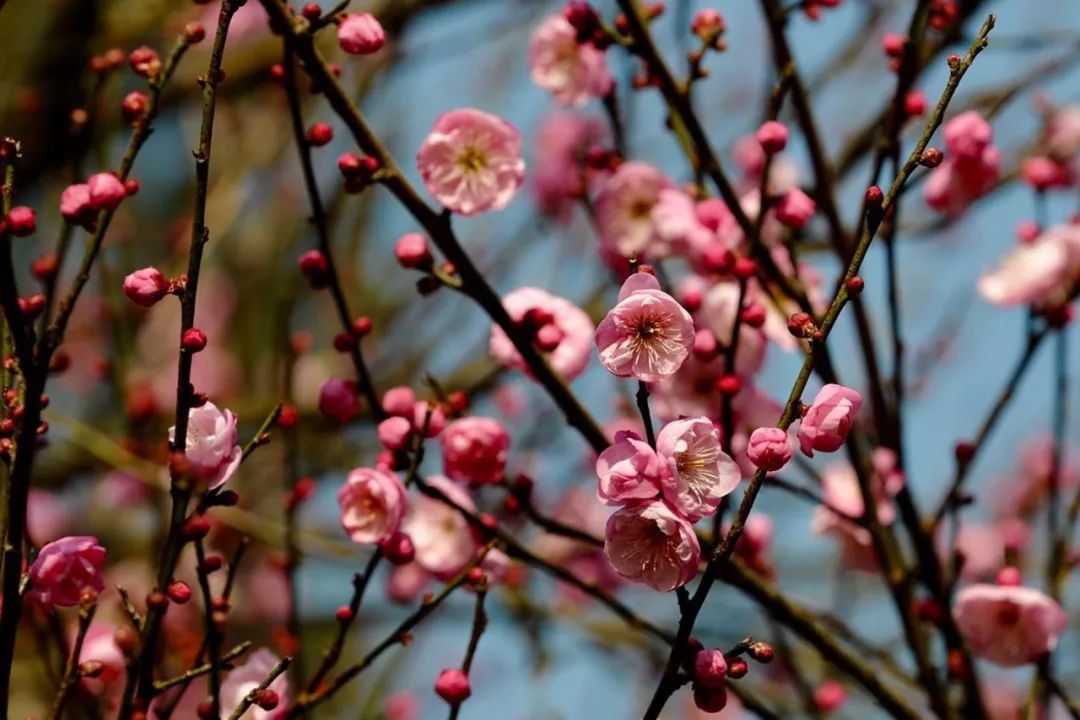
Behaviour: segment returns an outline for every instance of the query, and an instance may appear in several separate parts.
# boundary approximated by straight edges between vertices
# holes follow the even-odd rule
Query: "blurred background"
[[[313,667],[367,554],[340,530],[334,494],[348,468],[372,464],[379,446],[366,418],[342,430],[316,412],[317,389],[330,375],[350,376],[349,361],[330,346],[338,329],[327,293],[312,290],[296,270],[296,257],[316,245],[283,90],[268,71],[282,56],[259,4],[250,0],[235,18],[225,56],[226,81],[219,93],[208,215],[210,234],[196,319],[211,343],[195,360],[194,383],[218,405],[240,413],[243,443],[278,401],[295,402],[302,415],[293,443],[271,442],[233,480],[241,505],[221,512],[214,543],[226,553],[246,534],[252,542],[240,572],[230,643],[244,638],[286,653],[288,596],[281,567],[283,500],[294,473],[317,479],[317,493],[299,512],[302,565],[299,602],[306,667]],[[152,561],[163,520],[165,433],[174,409],[177,305],[170,301],[145,311],[124,300],[119,283],[129,271],[151,264],[174,276],[186,267],[200,103],[196,76],[205,71],[209,39],[188,53],[164,96],[161,116],[133,171],[142,189],[120,209],[64,345],[72,366],[50,382],[49,446],[39,457],[29,530],[37,543],[64,534],[97,534],[109,550],[110,578],[141,596],[152,584]],[[372,317],[375,331],[362,344],[377,387],[422,386],[423,373],[470,394],[474,412],[504,420],[514,436],[509,470],[533,477],[539,506],[554,509],[572,489],[593,494],[592,454],[542,391],[519,372],[499,369],[486,354],[490,322],[477,306],[445,289],[424,298],[393,258],[393,242],[417,226],[384,190],[345,194],[334,159],[356,147],[321,96],[304,92],[304,122],[330,122],[335,140],[313,151],[340,272],[352,312]],[[119,108],[124,94],[145,85],[125,68],[98,82],[87,61],[110,48],[152,47],[164,54],[185,23],[200,18],[212,33],[218,6],[159,0],[10,0],[0,14],[0,133],[23,141],[17,202],[38,208],[37,235],[15,243],[21,287],[31,287],[29,267],[62,233],[57,196],[68,183],[117,166],[129,133]],[[924,508],[938,504],[953,470],[953,443],[974,433],[1023,346],[1025,311],[992,307],[975,294],[975,280],[1015,244],[1014,228],[1037,213],[1030,191],[1008,180],[954,223],[943,221],[915,197],[906,205],[898,236],[905,333],[909,344],[908,479]],[[523,131],[529,166],[543,151],[537,132],[559,107],[530,81],[525,53],[532,28],[563,3],[534,0],[384,0],[350,5],[376,13],[393,36],[387,51],[363,60],[344,56],[327,33],[324,52],[342,66],[342,80],[415,184],[421,185],[411,158],[439,113],[471,106],[502,115]],[[575,599],[532,571],[525,586],[492,593],[492,624],[480,645],[462,718],[636,718],[654,689],[657,657],[608,613]],[[1080,102],[1080,5],[1073,0],[962,2],[973,15],[946,51],[963,52],[987,12],[999,15],[993,41],[965,79],[951,113],[974,106],[990,116],[1009,179],[1040,129],[1039,96],[1061,105]],[[884,34],[906,30],[911,1],[846,0],[815,23],[795,12],[789,30],[831,157],[838,158],[890,98],[895,84],[879,45]],[[570,298],[599,320],[618,292],[584,214],[545,218],[527,187],[506,211],[454,221],[463,244],[500,294],[530,284]],[[767,34],[757,2],[671,0],[653,31],[671,60],[690,50],[689,20],[700,7],[716,7],[727,18],[727,52],[707,59],[710,76],[695,89],[695,107],[725,162],[738,139],[758,127],[774,77]],[[879,579],[839,572],[834,540],[810,534],[811,506],[788,495],[766,490],[757,506],[775,520],[774,559],[779,585],[812,607],[837,612],[882,648],[903,637]],[[472,602],[457,598],[316,716],[378,718],[393,693],[414,693],[421,717],[441,717],[445,708],[430,688],[440,668],[458,664],[468,639]],[[1053,390],[1050,351],[1041,351],[975,471],[973,486],[988,490],[969,516],[991,520],[994,495],[1020,473],[1023,447],[1049,431]],[[611,51],[631,157],[655,163],[679,182],[692,179],[655,93],[630,91],[635,62]],[[775,642],[778,628],[731,588],[716,588],[695,633],[708,645],[729,646],[749,634]],[[625,415],[634,388],[593,364],[572,388],[595,416],[606,421]],[[408,612],[388,599],[382,574],[368,593],[347,657],[376,642]],[[52,696],[28,637],[17,666],[20,716],[43,713]],[[777,400],[785,399],[802,357],[772,347],[758,385]],[[841,167],[841,213],[853,226],[869,169],[862,154]],[[830,344],[847,384],[862,386],[850,317],[843,318]],[[625,600],[660,625],[675,628],[675,598],[626,587]],[[885,327],[883,258],[873,249],[863,269],[870,318]],[[746,681],[783,699],[792,694],[781,669],[761,669]],[[1077,678],[1077,633],[1068,632],[1058,662],[1061,678]],[[806,675],[816,683],[828,677],[813,652],[788,639]],[[932,102],[943,87],[948,69],[941,58],[918,81]],[[1076,210],[1074,193],[1050,195],[1045,213],[1056,224]],[[1026,692],[1028,671],[988,672],[1002,692]],[[837,716],[879,718],[881,711],[857,695]],[[87,233],[76,229],[62,283],[68,282]],[[683,692],[670,703],[665,718],[694,718]],[[810,167],[798,138],[787,151],[807,181]],[[810,258],[830,280],[839,270],[833,257]],[[73,132],[72,111],[85,108],[89,123]],[[1080,386],[1073,382],[1067,407],[1078,408]],[[574,111],[604,119],[596,103]],[[429,453],[426,470],[438,472],[438,453]],[[595,3],[610,18],[615,3]]]

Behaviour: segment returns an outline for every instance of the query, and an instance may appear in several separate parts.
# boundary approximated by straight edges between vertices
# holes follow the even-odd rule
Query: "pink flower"
[[[467,216],[507,206],[524,180],[525,165],[521,155],[521,136],[517,129],[497,116],[474,109],[467,108],[447,112],[438,118],[431,132],[421,145],[417,155],[418,168],[429,191],[439,202],[451,211]]]
[[[362,12],[345,15],[337,29],[337,36],[339,44],[344,51],[350,54],[357,55],[372,54],[381,49],[385,43],[386,37],[385,31],[377,19],[371,13]]]
[[[1080,279],[1080,225],[1070,224],[1051,228],[1031,242],[1018,245],[1006,256],[1000,269],[983,275],[978,282],[978,291],[989,302],[999,305],[1015,305],[1020,304],[1040,306],[1061,304],[1070,297]]]
[[[237,666],[223,678],[220,690],[220,701],[222,710],[236,708],[252,690],[258,687],[266,678],[279,660],[269,649],[261,648],[248,656],[246,663]],[[244,719],[259,720],[277,720],[286,716],[289,703],[290,691],[287,674],[283,673],[272,681],[267,689],[274,691],[279,696],[279,703],[275,709],[266,712],[254,704],[244,715]]]
[[[762,148],[762,150],[768,154],[773,154],[779,152],[784,149],[787,143],[789,134],[786,126],[779,122],[770,120],[762,124],[756,132],[755,136]]]
[[[408,564],[394,567],[387,581],[387,596],[393,602],[399,604],[412,604],[420,594],[427,587],[431,580],[431,575],[415,561]]]
[[[536,133],[532,178],[532,187],[540,212],[560,222],[568,222],[572,209],[589,187],[601,178],[601,173],[586,166],[584,162],[586,153],[593,145],[602,143],[605,137],[604,125],[595,118],[565,112],[553,114],[545,118]]]
[[[352,541],[361,544],[374,544],[382,542],[391,537],[400,527],[408,505],[406,490],[397,475],[379,469],[358,468],[349,472],[337,495],[342,525]]]
[[[477,484],[496,484],[503,480],[510,443],[510,435],[498,420],[485,417],[466,417],[454,421],[447,426],[441,437],[443,456],[444,471],[452,480]]]
[[[674,187],[670,179],[654,166],[641,162],[625,162],[619,166],[602,188],[595,201],[596,222],[602,243],[607,252],[625,257],[640,256],[657,238],[651,213],[659,199],[661,190]]]
[[[717,222],[713,227],[719,228],[722,221],[720,217],[712,217],[715,204],[705,208],[705,213],[699,213],[698,206],[691,197],[681,190],[673,188],[664,188],[659,193],[658,200],[650,213],[657,242],[654,245],[654,254],[659,257],[672,254],[700,256],[713,244],[729,249],[718,240],[716,231],[705,224],[701,214],[706,214],[706,219]],[[727,211],[726,205],[721,203],[720,207]]]
[[[1056,160],[1066,160],[1080,151],[1080,105],[1073,105],[1053,111],[1047,119],[1041,141],[1048,154]]]
[[[397,386],[387,390],[383,395],[382,400],[382,406],[384,411],[389,415],[407,418],[411,418],[414,412],[414,408],[416,401],[415,394],[411,387],[403,386]]]
[[[601,362],[608,371],[619,377],[633,377],[646,382],[653,382],[676,373],[688,356],[694,340],[694,327],[689,313],[669,295],[661,291],[655,277],[647,273],[636,273],[626,280],[620,291],[618,304],[609,312],[597,328],[596,340]]]
[[[123,677],[126,664],[124,656],[115,639],[116,627],[98,622],[91,625],[85,638],[79,658],[79,662],[98,661],[104,665],[100,675],[94,678],[82,678],[81,685],[91,694],[99,696],[117,684],[117,681]]]
[[[449,668],[441,671],[434,685],[435,692],[449,704],[453,706],[459,705],[471,696],[471,689],[468,675],[458,668]]]
[[[90,192],[88,184],[72,184],[63,190],[60,197],[60,212],[67,221],[76,224],[84,224],[88,221],[92,221],[96,216],[90,200]]]
[[[378,424],[377,433],[380,444],[385,448],[392,451],[405,449],[408,444],[412,434],[412,422],[408,419],[397,415],[386,419]]]
[[[417,564],[440,579],[449,579],[462,570],[476,555],[477,545],[468,523],[457,510],[435,498],[420,496],[411,505],[401,529],[412,538],[415,549],[415,559]],[[476,507],[468,494],[461,486],[444,477],[432,476],[425,482],[443,493],[455,503],[467,510],[474,511]]]
[[[737,465],[720,447],[719,431],[711,421],[703,417],[672,421],[663,427],[657,436],[656,449],[664,470],[661,482],[663,495],[670,504],[689,519],[695,521],[714,512],[723,497],[731,493],[738,485],[742,476]]]
[[[827,384],[820,390],[802,419],[798,433],[801,451],[809,457],[813,457],[814,451],[827,452],[834,452],[843,444],[853,424],[855,415],[862,406],[862,397],[856,390],[835,384]]]
[[[954,615],[961,634],[976,654],[1000,666],[1013,667],[1035,662],[1056,647],[1059,635],[1067,628],[1067,616],[1058,603],[1038,590],[1020,586],[1005,587],[986,584],[976,584],[963,589],[957,594]]]
[[[540,311],[550,316],[550,322],[545,324],[558,332],[559,338],[553,349],[546,349],[545,354],[553,369],[567,380],[573,380],[585,370],[591,355],[594,330],[592,322],[586,313],[570,301],[534,287],[522,287],[506,295],[503,299],[503,304],[511,318],[520,322],[532,311]],[[509,338],[501,328],[493,324],[489,344],[489,352],[498,363],[504,366],[527,370],[525,363]],[[538,335],[543,328],[537,329]]]
[[[387,720],[419,720],[421,709],[420,700],[414,695],[408,692],[398,692],[386,697],[383,710]]]
[[[605,62],[604,53],[589,43],[578,43],[576,29],[560,14],[545,19],[533,32],[529,44],[528,61],[533,81],[541,88],[550,92],[558,102],[568,105],[582,104],[590,97],[602,98],[609,94],[613,87],[613,80]]]
[[[95,536],[67,536],[44,545],[28,571],[30,586],[28,594],[46,607],[56,606],[69,607],[77,605],[84,590],[91,590],[98,594],[105,588],[101,573],[106,553]]]
[[[773,427],[762,427],[754,430],[750,437],[746,452],[750,460],[756,467],[772,472],[782,469],[791,459],[793,453],[792,444],[787,432],[779,428]]]
[[[816,211],[816,202],[799,188],[792,188],[785,193],[776,204],[774,211],[776,218],[784,225],[794,230],[801,230],[807,223]]]
[[[1020,176],[1033,189],[1040,192],[1056,188],[1060,189],[1070,187],[1074,180],[1072,167],[1045,156],[1033,156],[1025,159],[1021,165]]]
[[[126,191],[123,184],[116,176],[111,173],[104,172],[92,175],[87,181],[90,206],[96,211],[103,210],[112,210],[119,206],[126,196]]]
[[[168,293],[169,282],[159,270],[153,267],[147,267],[133,272],[126,276],[123,283],[123,291],[126,296],[135,303],[144,307],[152,306],[163,298]]]
[[[662,500],[626,506],[609,517],[605,533],[605,553],[613,568],[622,576],[630,580],[643,583],[657,591],[668,592],[684,585],[696,576],[700,557],[700,547],[692,525]]]
[[[237,442],[237,416],[230,410],[221,411],[211,402],[206,402],[201,407],[190,409],[185,452],[187,459],[200,477],[206,481],[210,490],[221,486],[234,475],[242,460],[242,449]],[[170,443],[174,441],[175,427],[171,427],[168,432]]]
[[[942,135],[947,149],[950,154],[958,158],[970,160],[979,160],[990,146],[993,138],[993,132],[990,124],[975,111],[967,111],[951,119],[942,126]]]
[[[597,496],[606,505],[619,505],[637,500],[653,499],[658,495],[661,466],[655,451],[634,432],[621,431],[615,434],[615,443],[600,453],[596,463],[596,473],[598,477]]]
[[[402,267],[416,269],[429,269],[434,261],[429,248],[427,239],[423,234],[413,232],[402,235],[397,242],[394,249],[395,258]]]
[[[360,411],[360,404],[357,394],[355,383],[336,377],[331,377],[320,388],[318,399],[318,405],[320,412],[342,424],[347,424],[357,417]]]

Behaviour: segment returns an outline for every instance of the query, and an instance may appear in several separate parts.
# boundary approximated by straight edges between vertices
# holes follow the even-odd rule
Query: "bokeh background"
[[[318,494],[299,514],[304,555],[300,598],[307,662],[316,657],[366,555],[338,527],[334,494],[347,468],[371,463],[378,449],[373,426],[364,419],[342,432],[314,409],[318,387],[330,374],[349,375],[346,360],[329,346],[337,329],[328,296],[309,288],[296,270],[296,256],[315,245],[283,91],[268,75],[281,53],[258,3],[250,1],[235,20],[224,60],[228,78],[219,95],[208,218],[211,231],[196,321],[212,342],[195,360],[195,384],[218,404],[239,411],[248,436],[276,402],[290,398],[303,412],[293,451],[278,441],[261,450],[234,481],[242,506],[223,512],[222,545],[251,536],[232,635],[279,649],[287,595],[274,555],[281,546],[283,489],[293,471],[318,479]],[[50,441],[38,464],[31,532],[46,540],[63,533],[98,534],[109,549],[114,580],[146,589],[161,522],[161,454],[172,411],[178,312],[171,301],[145,312],[124,301],[119,282],[131,270],[151,263],[174,275],[185,266],[193,190],[191,154],[200,121],[197,75],[205,69],[209,41],[186,57],[166,95],[155,132],[134,167],[143,189],[121,209],[65,344],[73,368],[51,382]],[[364,350],[378,388],[420,384],[426,372],[449,388],[471,390],[475,412],[501,418],[514,433],[511,469],[534,477],[540,505],[550,508],[572,487],[592,493],[591,454],[541,391],[518,372],[500,371],[486,355],[489,322],[478,307],[446,290],[421,298],[413,274],[395,265],[391,248],[398,236],[417,227],[384,190],[346,195],[333,160],[355,146],[320,96],[307,95],[304,119],[334,125],[335,140],[313,152],[351,310],[375,320]],[[899,234],[899,263],[911,386],[905,433],[911,486],[924,507],[938,502],[953,468],[952,445],[975,430],[1022,347],[1025,311],[993,308],[975,295],[975,280],[1014,244],[1014,227],[1037,213],[1030,190],[1008,181],[955,222],[944,223],[915,196],[906,204]],[[146,44],[164,53],[183,24],[199,17],[212,29],[217,6],[158,0],[10,0],[0,15],[0,133],[23,140],[19,201],[39,208],[39,231],[16,246],[20,272],[61,234],[56,198],[68,181],[117,165],[127,138],[119,100],[142,81],[122,70],[98,88],[86,65],[92,54]],[[371,59],[347,58],[330,42],[326,49],[381,137],[419,185],[411,157],[440,112],[471,105],[504,116],[524,132],[528,160],[538,155],[537,128],[559,107],[529,81],[525,50],[532,27],[562,4],[532,0],[384,0],[351,5],[378,13],[394,36],[389,50]],[[570,604],[535,572],[524,596],[493,594],[491,625],[480,646],[464,718],[636,718],[655,685],[655,660],[602,609]],[[1060,104],[1080,102],[1080,5],[1073,0],[984,1],[951,51],[961,51],[988,11],[999,15],[993,41],[964,81],[955,105],[989,112],[1010,178],[1039,129],[1036,93]],[[880,37],[906,27],[911,1],[847,0],[815,24],[796,14],[789,31],[832,158],[878,113],[894,89]],[[531,284],[579,302],[597,319],[618,289],[597,255],[597,241],[581,212],[564,224],[540,218],[530,192],[522,192],[507,211],[455,222],[463,244],[500,293]],[[706,62],[711,75],[695,91],[695,107],[725,160],[736,140],[758,126],[774,75],[760,8],[747,0],[673,1],[653,29],[670,59],[689,50],[689,20],[699,7],[716,6],[728,19],[727,52]],[[833,540],[809,534],[810,507],[793,497],[766,490],[758,506],[776,520],[774,557],[781,587],[812,606],[841,613],[879,646],[894,644],[902,636],[879,580],[839,574]],[[439,669],[458,663],[467,641],[472,604],[463,596],[417,630],[414,644],[391,653],[319,716],[377,718],[389,693],[412,691],[422,704],[421,717],[441,717],[445,710],[430,688]],[[975,486],[987,490],[971,517],[989,516],[995,490],[1016,474],[1023,444],[1049,430],[1053,394],[1050,351],[1042,351],[974,472]],[[654,92],[630,92],[635,63],[612,52],[632,158],[652,161],[680,182],[691,177]],[[707,644],[729,645],[749,634],[768,640],[777,632],[768,619],[729,588],[713,592],[696,634]],[[633,388],[594,364],[572,387],[597,418],[622,415]],[[386,599],[381,575],[364,605],[349,652],[377,641],[407,612]],[[785,398],[801,358],[772,348],[759,384],[777,399]],[[842,377],[857,388],[863,383],[849,317],[829,340]],[[33,655],[19,655],[23,714],[41,713],[47,702]],[[870,316],[885,328],[883,257],[872,249],[864,267]],[[626,601],[657,622],[674,628],[675,598],[627,588]],[[868,172],[864,158],[841,176],[841,212],[853,224]],[[1078,634],[1068,632],[1059,664],[1062,678],[1076,677]],[[1050,196],[1046,216],[1060,222],[1076,209],[1074,193]],[[918,84],[936,99],[948,70],[941,59]],[[70,112],[87,108],[93,129],[80,138],[69,132]],[[989,676],[1000,687],[1026,690],[1026,670]],[[856,698],[839,715],[878,718],[880,711]],[[824,678],[811,651],[792,643],[810,678]],[[293,363],[286,348],[296,334],[310,336],[310,350]],[[809,179],[809,164],[797,139],[788,152]],[[680,694],[664,717],[694,717]],[[839,269],[825,254],[813,260],[830,279]],[[763,688],[775,681],[757,669],[747,681]],[[1068,408],[1078,408],[1080,383],[1071,384]],[[86,237],[80,229],[72,239],[75,259]],[[577,111],[603,118],[598,104]]]

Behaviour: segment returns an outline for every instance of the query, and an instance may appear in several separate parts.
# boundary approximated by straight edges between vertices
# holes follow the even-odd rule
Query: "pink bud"
[[[471,689],[468,676],[458,668],[449,668],[440,672],[435,684],[435,692],[452,706],[460,704],[470,697]]]
[[[198,328],[193,327],[188,329],[182,334],[181,343],[182,348],[188,352],[195,353],[202,351],[206,347],[207,341],[205,333]]]
[[[363,12],[347,15],[342,21],[337,30],[337,38],[342,49],[349,54],[360,55],[375,53],[382,48],[385,43],[386,37],[385,31],[377,19],[369,13]]]
[[[770,120],[763,123],[755,133],[757,139],[766,153],[773,154],[782,151],[786,146],[789,134],[786,126],[779,122]]]
[[[410,536],[400,531],[396,531],[382,545],[383,553],[388,562],[398,566],[407,564],[413,561],[415,554],[415,546]]]
[[[693,345],[693,351],[696,357],[703,360],[707,360],[711,359],[716,355],[718,348],[718,342],[713,332],[707,329],[701,329],[695,333]]]
[[[1022,585],[1023,580],[1019,569],[1013,566],[1006,566],[999,570],[996,577],[996,582],[999,586],[1018,587]]]
[[[776,471],[781,469],[791,460],[793,453],[792,445],[786,431],[775,427],[762,427],[754,430],[750,437],[746,452],[749,459],[758,468],[769,471]]]
[[[329,143],[333,138],[333,129],[328,123],[322,122],[316,122],[309,128],[305,134],[305,138],[309,145],[316,147],[320,147]]]
[[[322,385],[319,393],[318,404],[321,413],[343,424],[350,422],[359,414],[360,406],[356,391],[355,384],[340,378],[331,378]]]
[[[816,211],[816,202],[804,192],[797,188],[792,188],[782,196],[775,208],[776,218],[784,225],[795,230],[801,230],[807,223]]]
[[[844,688],[840,683],[833,681],[827,681],[814,690],[813,696],[815,705],[820,712],[828,713],[836,710],[840,708],[846,700],[846,692]]]
[[[92,175],[87,182],[89,194],[89,204],[95,211],[115,209],[127,195],[123,183],[112,173],[103,172]]]
[[[402,267],[414,269],[424,269],[430,267],[433,261],[426,238],[418,233],[408,233],[399,238],[395,246],[395,256],[398,262]]]
[[[36,215],[33,209],[25,206],[19,206],[11,209],[6,219],[7,227],[11,234],[17,237],[24,237],[33,233],[36,228]]]
[[[385,392],[382,398],[382,405],[385,412],[390,415],[411,418],[413,414],[414,407],[416,400],[415,395],[412,389],[406,386],[399,386],[391,388]]]
[[[179,580],[175,580],[166,588],[166,593],[173,602],[180,605],[187,603],[190,599],[192,595],[192,590],[188,584]]]
[[[133,272],[125,277],[123,284],[123,292],[133,302],[144,307],[152,306],[167,295],[169,285],[168,281],[160,271],[153,267],[147,267]]]
[[[693,698],[696,707],[703,712],[708,713],[717,713],[722,711],[727,705],[727,692],[725,686],[709,687],[695,684],[693,688]]]
[[[412,432],[412,423],[404,417],[394,416],[380,422],[377,429],[378,441],[387,449],[393,451],[405,449],[409,442]]]
[[[87,184],[72,184],[65,188],[60,197],[60,210],[63,217],[70,222],[80,224],[93,217],[93,210],[91,206],[89,188]]]
[[[694,664],[694,680],[695,684],[711,688],[721,687],[725,684],[727,669],[727,662],[722,652],[714,648],[701,650],[695,655]]]

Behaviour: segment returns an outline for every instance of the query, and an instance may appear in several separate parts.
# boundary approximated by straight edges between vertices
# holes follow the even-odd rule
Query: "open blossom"
[[[931,174],[924,189],[924,196],[930,208],[951,214],[958,214],[967,208],[972,202],[993,189],[1000,172],[1001,158],[999,149],[992,144],[992,127],[975,111],[969,111],[961,114],[944,124],[942,132],[947,151],[947,158]]]
[[[223,678],[220,689],[221,709],[238,707],[250,692],[260,686],[280,660],[269,649],[261,648],[250,655],[243,664],[238,665]],[[244,715],[245,720],[274,720],[285,717],[289,705],[290,691],[287,674],[282,673],[269,684],[268,689],[273,691],[278,695],[279,703],[273,710],[264,710],[253,704]]]
[[[596,340],[601,362],[608,371],[619,377],[634,377],[642,381],[651,382],[673,375],[680,368],[687,357],[694,340],[693,322],[689,314],[674,298],[660,290],[659,282],[650,273],[636,273],[626,280],[620,291],[618,304],[609,312],[597,328]]]
[[[485,417],[466,417],[454,421],[447,426],[441,436],[444,471],[452,480],[477,484],[495,484],[500,482],[504,475],[511,437],[501,423],[494,419]]]
[[[756,428],[750,436],[747,448],[747,454],[750,460],[756,467],[769,471],[776,471],[782,469],[790,460],[793,453],[791,441],[786,431],[775,427]]]
[[[67,536],[44,545],[29,569],[29,595],[46,607],[55,606],[70,607],[79,603],[81,593],[88,589],[100,594],[104,587],[102,572],[106,551],[94,536]]]
[[[700,547],[692,525],[663,500],[630,505],[619,510],[609,518],[605,533],[605,553],[613,568],[622,576],[630,580],[643,583],[657,591],[668,592],[684,585],[696,576],[700,557]]]
[[[662,486],[663,495],[672,506],[692,521],[714,513],[723,497],[731,493],[738,485],[741,475],[737,465],[720,447],[719,431],[709,418],[699,417],[670,422],[660,430],[657,436],[656,448],[664,467]]]
[[[978,283],[978,291],[986,300],[998,305],[1010,305],[1025,304],[1039,306],[1053,305],[1066,302],[1080,281],[1080,225],[1068,224],[1051,228],[1031,242],[1018,245],[1005,258],[1000,268],[982,276]]]
[[[665,188],[660,191],[657,203],[652,207],[651,218],[656,239],[653,248],[653,254],[658,257],[676,254],[688,257],[694,264],[700,264],[702,258],[710,253],[733,249],[738,237],[738,227],[731,212],[720,199],[712,199],[696,203],[687,193],[675,188]]]
[[[960,632],[976,654],[1000,666],[1013,667],[1035,662],[1056,647],[1059,635],[1066,629],[1068,618],[1058,603],[1040,591],[1029,587],[977,584],[965,588],[957,594],[954,615]]]
[[[475,557],[478,547],[468,523],[457,510],[435,498],[420,496],[411,505],[401,529],[413,539],[416,564],[441,579],[449,579],[459,572]],[[440,491],[459,506],[471,511],[475,510],[475,505],[467,492],[459,485],[445,477],[433,476],[426,480],[427,484]]]
[[[862,397],[857,391],[838,384],[826,384],[818,393],[810,407],[802,419],[798,433],[801,451],[811,458],[815,450],[822,452],[834,452],[843,444],[854,422],[854,417],[862,405]]]
[[[589,43],[578,43],[576,30],[561,13],[543,21],[532,34],[529,46],[528,61],[533,81],[540,87],[552,93],[556,100],[567,105],[584,103],[589,97],[602,98],[610,93],[613,87],[613,80],[605,62],[604,53]]]
[[[361,12],[345,15],[337,29],[337,36],[339,44],[344,51],[352,55],[370,54],[376,52],[384,46],[386,38],[385,31],[377,19],[371,13]]]
[[[632,161],[621,164],[613,175],[607,180],[595,201],[596,222],[602,243],[608,252],[625,257],[638,256],[645,252],[657,238],[652,217],[652,210],[659,200],[661,190],[675,187],[671,180],[654,166],[641,162]]]
[[[536,331],[539,340],[545,327],[550,327],[556,333],[556,341],[542,348],[552,368],[567,380],[572,380],[583,372],[591,357],[593,338],[595,330],[589,316],[574,303],[535,287],[522,287],[506,295],[503,299],[503,304],[512,319],[522,321],[530,311],[538,311],[550,317],[550,321]],[[510,339],[498,325],[492,324],[489,352],[496,361],[504,366],[527,370],[527,366]]]
[[[375,544],[386,540],[398,530],[408,506],[406,490],[396,474],[378,469],[358,468],[350,471],[337,494],[342,525],[353,542],[364,544]]]
[[[506,207],[515,195],[525,176],[521,137],[517,129],[500,117],[471,108],[452,110],[440,116],[417,153],[418,168],[428,190],[445,208],[463,215],[470,215]]]
[[[655,451],[635,433],[630,431],[621,431],[615,434],[615,443],[600,453],[596,463],[596,471],[598,478],[597,495],[600,501],[608,505],[619,505],[638,500],[652,499],[658,495],[661,463]]]
[[[242,456],[242,449],[237,442],[237,416],[230,410],[221,411],[210,401],[190,410],[186,442],[186,457],[201,479],[206,481],[210,489],[217,488],[229,480],[239,467]],[[175,426],[169,429],[169,442],[174,442]]]

